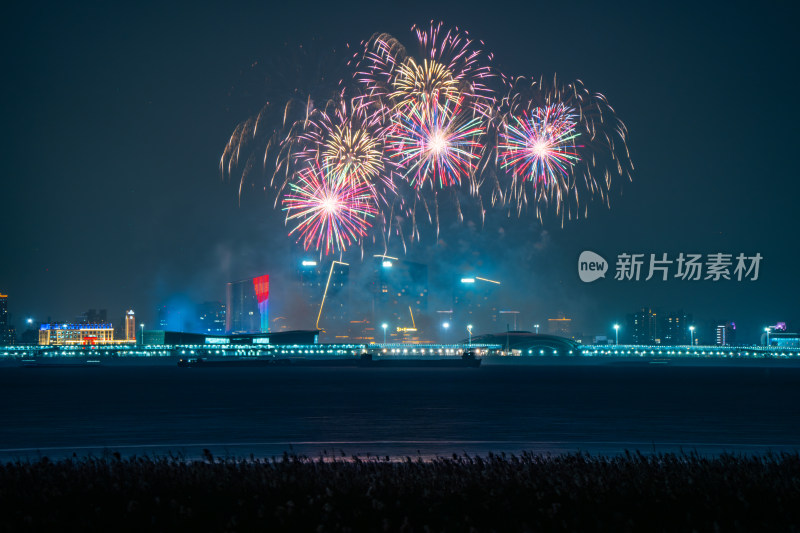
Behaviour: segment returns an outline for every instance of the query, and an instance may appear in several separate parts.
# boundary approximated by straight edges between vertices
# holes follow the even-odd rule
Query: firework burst
[[[627,146],[627,130],[603,95],[589,92],[580,80],[561,85],[554,76],[552,83],[524,78],[518,78],[512,82],[507,96],[502,101],[497,143],[497,157],[500,167],[508,172],[510,193],[506,200],[516,202],[518,212],[532,200],[538,218],[545,207],[554,205],[556,213],[569,218],[588,215],[588,203],[596,197],[608,206],[613,183],[617,179],[629,180],[633,168]],[[526,182],[533,185],[532,195],[525,188]]]
[[[479,139],[484,132],[483,124],[479,118],[469,118],[457,104],[452,110],[448,102],[441,106],[429,103],[424,97],[421,102],[410,106],[402,113],[396,114],[393,118],[393,124],[387,137],[387,149],[394,164],[414,188],[419,190],[428,185],[438,184],[440,188],[456,185],[460,185],[462,178],[471,176],[475,169],[482,146]]]
[[[295,180],[289,184],[290,191],[283,197],[283,209],[286,213],[286,221],[297,224],[288,234],[297,234],[297,242],[302,241],[305,249],[315,248],[326,255],[333,252],[344,252],[348,246],[360,243],[372,225],[370,221],[377,213],[371,193],[367,186],[342,174],[334,172],[330,165],[322,165],[315,163],[298,172]]]
[[[384,157],[384,118],[379,111],[375,111],[366,106],[360,106],[352,101],[341,100],[338,104],[334,104],[316,112],[305,123],[303,129],[294,136],[287,138],[286,143],[290,148],[285,152],[301,169],[320,160],[335,174],[343,176],[368,187],[375,198],[376,202],[383,203],[395,190],[390,173],[385,172]],[[291,174],[286,177],[291,180]]]
[[[533,108],[530,113],[524,111],[522,116],[512,116],[500,136],[500,142],[498,146],[498,157],[502,168],[511,171],[513,175],[521,177],[522,181],[531,181],[538,185],[553,185],[561,183],[568,179],[572,168],[579,160],[578,150],[583,147],[576,144],[579,133],[575,130],[576,120],[573,110],[561,104]]]
[[[448,103],[452,106],[458,104],[478,114],[487,114],[494,103],[493,93],[485,83],[495,75],[489,66],[492,56],[481,51],[467,33],[457,29],[444,31],[442,23],[430,24],[430,28],[411,27],[416,34],[420,52],[417,58],[407,53],[407,49],[393,37],[387,34],[376,35],[366,42],[364,52],[358,62],[355,78],[365,89],[370,98],[380,100],[391,108],[402,111],[417,104],[424,99],[442,106]]]

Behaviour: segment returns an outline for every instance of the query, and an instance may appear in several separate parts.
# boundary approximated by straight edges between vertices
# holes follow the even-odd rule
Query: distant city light
[[[392,262],[388,260],[386,260],[382,262],[382,266],[385,267],[392,267]]]
[[[302,266],[316,266],[318,262],[314,261],[305,260],[303,261],[302,262]]]
[[[461,281],[463,283],[475,283],[475,278],[462,278]]]

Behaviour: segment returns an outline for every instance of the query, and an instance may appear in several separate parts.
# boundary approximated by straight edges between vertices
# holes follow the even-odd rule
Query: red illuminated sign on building
[[[253,277],[253,281],[258,303],[260,304],[268,300],[269,294],[269,275],[265,275],[254,278]]]

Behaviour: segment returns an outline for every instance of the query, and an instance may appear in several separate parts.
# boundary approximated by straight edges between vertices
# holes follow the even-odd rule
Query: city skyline
[[[764,344],[764,330],[787,332],[786,322],[769,323],[754,332],[737,332],[736,322],[728,318],[694,317],[691,313],[647,306],[628,312],[623,321],[609,320],[604,331],[590,331],[561,310],[548,316],[528,316],[521,311],[503,307],[500,297],[491,297],[501,282],[484,278],[455,276],[447,293],[452,299],[450,309],[440,309],[448,299],[433,299],[439,304],[429,309],[418,301],[416,314],[400,292],[392,305],[385,302],[386,287],[396,286],[391,292],[407,289],[385,277],[388,273],[398,272],[403,260],[388,261],[380,255],[369,269],[371,302],[351,296],[348,265],[303,260],[297,271],[298,279],[289,280],[293,303],[293,310],[275,318],[271,326],[267,326],[260,316],[253,284],[266,275],[225,284],[229,302],[207,300],[192,302],[182,298],[180,303],[160,305],[156,311],[157,319],[148,325],[137,319],[134,310],[127,310],[119,321],[108,320],[108,311],[102,308],[85,311],[71,320],[36,320],[30,317],[20,321],[16,343],[34,343],[45,334],[62,326],[74,329],[80,324],[113,328],[115,342],[137,342],[137,329],[209,334],[262,333],[297,330],[322,329],[324,342],[381,342],[381,325],[389,327],[389,339],[393,342],[437,342],[464,341],[468,326],[473,326],[475,334],[500,334],[504,331],[535,332],[565,337],[586,344],[612,344],[612,338],[623,344],[676,346],[695,343],[709,345],[743,345]],[[8,323],[8,295],[0,295],[0,328],[10,340],[14,334],[14,326]],[[249,314],[248,321],[229,319],[231,287],[240,286],[234,305],[242,316]],[[475,292],[475,282],[485,281],[490,290]],[[426,284],[424,291],[426,305],[428,289]],[[795,324],[789,323],[789,330],[797,329]],[[298,306],[297,294],[304,295]],[[411,263],[412,269],[425,266]],[[472,294],[481,294],[477,301]]]

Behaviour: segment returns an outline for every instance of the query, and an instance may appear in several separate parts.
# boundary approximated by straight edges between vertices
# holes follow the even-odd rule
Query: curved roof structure
[[[526,331],[510,331],[507,332],[488,334],[472,337],[472,343],[494,344],[498,344],[513,350],[548,349],[555,350],[559,352],[566,352],[579,349],[580,345],[576,342],[570,339],[554,335],[544,334],[538,334]]]

